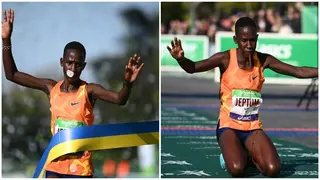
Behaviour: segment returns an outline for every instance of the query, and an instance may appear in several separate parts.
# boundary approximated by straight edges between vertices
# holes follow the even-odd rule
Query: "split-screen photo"
[[[75,2],[19,2],[7,1],[1,3],[2,37],[2,154],[1,165],[3,178],[150,178],[318,178],[318,33],[319,29],[318,2],[278,2],[274,1],[252,2],[205,1],[201,2],[175,1]]]

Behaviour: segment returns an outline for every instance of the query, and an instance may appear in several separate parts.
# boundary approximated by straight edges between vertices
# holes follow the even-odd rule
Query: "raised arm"
[[[318,77],[318,68],[310,67],[298,67],[287,64],[282,62],[276,58],[270,55],[268,55],[266,59],[266,68],[268,68],[278,73],[291,76],[298,78],[314,78]]]
[[[221,66],[223,59],[224,59],[225,53],[221,52],[222,53],[217,53],[210,57],[209,58],[194,62],[184,56],[184,52],[182,47],[181,40],[175,37],[173,41],[171,41],[171,46],[173,47],[167,46],[167,48],[173,58],[176,59],[182,69],[183,69],[188,73],[194,73],[207,71],[213,69],[213,68]]]
[[[105,88],[98,84],[94,84],[92,83],[88,85],[88,93],[92,96],[94,100],[99,99],[108,102],[121,105],[125,105],[129,97],[131,90],[132,86],[144,64],[143,62],[139,67],[139,62],[140,58],[135,55],[132,57],[130,57],[129,61],[125,68],[124,81],[123,88],[118,92],[107,90]]]
[[[50,93],[51,88],[56,84],[56,81],[49,79],[43,79],[37,78],[25,73],[21,72],[19,72],[16,66],[12,53],[11,34],[12,34],[14,18],[14,11],[10,9],[8,11],[8,16],[6,11],[3,13],[4,19],[2,23],[2,39],[3,45],[2,49],[3,57],[3,62],[5,73],[5,75],[8,80],[20,85],[27,87],[44,91],[45,93],[49,95]]]

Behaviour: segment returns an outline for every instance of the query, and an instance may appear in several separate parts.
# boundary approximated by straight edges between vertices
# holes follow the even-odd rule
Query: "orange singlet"
[[[59,131],[65,129],[72,128],[80,126],[88,126],[93,124],[94,116],[93,109],[88,97],[86,88],[87,84],[85,81],[82,81],[81,85],[76,93],[65,93],[60,91],[60,87],[63,82],[62,80],[55,85],[51,91],[50,96],[50,103],[51,107],[50,109],[52,114],[51,123],[51,131],[53,135]],[[45,170],[63,174],[83,176],[89,176],[93,175],[93,168],[91,160],[92,155],[90,151],[81,152],[65,155],[58,158],[49,163],[45,168]]]
[[[256,51],[254,54],[254,66],[252,70],[243,70],[239,68],[237,60],[237,56],[236,49],[230,49],[230,58],[228,67],[221,77],[220,90],[220,97],[221,105],[219,118],[220,124],[220,128],[230,128],[245,131],[253,130],[262,128],[262,123],[259,116],[259,108],[262,102],[261,94],[260,94],[262,86],[264,81],[263,68],[259,60]]]

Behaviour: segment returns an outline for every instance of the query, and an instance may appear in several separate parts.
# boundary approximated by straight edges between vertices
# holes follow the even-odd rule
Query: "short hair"
[[[84,46],[79,42],[75,41],[71,41],[73,42],[70,42],[65,46],[63,56],[64,57],[67,51],[68,50],[72,49],[79,50],[79,51],[84,53],[84,61],[86,57],[86,50]]]
[[[249,17],[242,17],[238,19],[235,24],[235,30],[236,36],[239,32],[240,28],[247,27],[252,27],[256,29],[257,29],[257,26],[254,20]]]

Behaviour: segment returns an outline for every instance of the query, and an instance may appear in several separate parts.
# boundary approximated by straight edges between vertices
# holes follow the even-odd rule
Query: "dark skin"
[[[234,130],[228,129],[222,133],[219,139],[219,144],[221,148],[223,156],[225,160],[227,169],[230,174],[235,177],[242,177],[246,175],[245,170],[248,165],[248,155],[250,155],[253,162],[263,175],[271,177],[275,177],[279,175],[280,171],[280,159],[274,146],[269,137],[265,134],[263,130],[257,130],[251,135],[247,139],[243,145],[237,136]],[[287,64],[280,61],[271,55],[255,51],[258,38],[257,30],[253,27],[248,26],[248,27],[239,28],[234,38],[234,42],[238,45],[237,52],[237,59],[239,68],[246,70],[252,70],[254,66],[253,61],[253,53],[256,52],[264,68],[264,69],[268,68],[278,73],[300,78],[314,78],[318,77],[318,68],[306,67],[298,67]],[[166,46],[172,56],[187,73],[194,73],[207,71],[218,67],[222,76],[228,67],[230,55],[228,51],[217,53],[206,59],[200,61],[194,62],[184,56],[183,48],[179,39],[175,38],[171,42],[171,46]]]
[[[5,75],[8,80],[20,85],[34,89],[40,90],[46,93],[50,99],[50,93],[53,87],[56,85],[57,81],[51,79],[39,78],[33,76],[23,72],[18,71],[17,67],[14,60],[12,53],[11,48],[3,48],[11,45],[11,36],[13,28],[14,16],[14,11],[9,8],[8,12],[4,11],[4,19],[2,23],[2,33],[3,51],[3,62],[5,73]],[[87,86],[87,90],[90,101],[93,107],[95,102],[95,101],[99,99],[103,101],[120,105],[125,105],[129,97],[132,85],[136,80],[144,64],[144,63],[139,65],[140,57],[136,55],[130,58],[127,65],[125,66],[124,79],[125,82],[123,88],[118,92],[107,90],[102,86],[98,84],[90,83]],[[60,64],[63,69],[64,77],[64,81],[60,88],[62,92],[71,93],[76,93],[81,84],[80,76],[86,65],[84,52],[74,49],[68,49],[64,55],[60,60]],[[66,70],[70,70],[74,72],[74,76],[70,79],[66,74]],[[53,175],[46,178],[56,178],[58,177]]]
[[[245,28],[240,28],[238,36],[234,36],[234,40],[236,44],[238,44],[237,52],[238,60],[238,65],[241,69],[248,70],[252,69],[253,67],[251,58],[253,54],[252,49],[258,54],[260,60],[263,65],[264,69],[268,68],[278,73],[291,76],[298,78],[318,78],[318,68],[308,67],[299,67],[293,66],[289,64],[284,63],[271,55],[255,51],[256,45],[258,38],[257,32],[254,28],[250,27],[243,27]],[[176,38],[171,42],[171,47],[167,46],[167,48],[172,56],[172,57],[176,59],[183,70],[184,69],[187,73],[195,73],[207,71],[215,68],[219,67],[221,75],[223,74],[228,66],[229,62],[229,51],[221,52],[217,53],[206,59],[194,62],[184,56],[184,52],[180,40]]]

